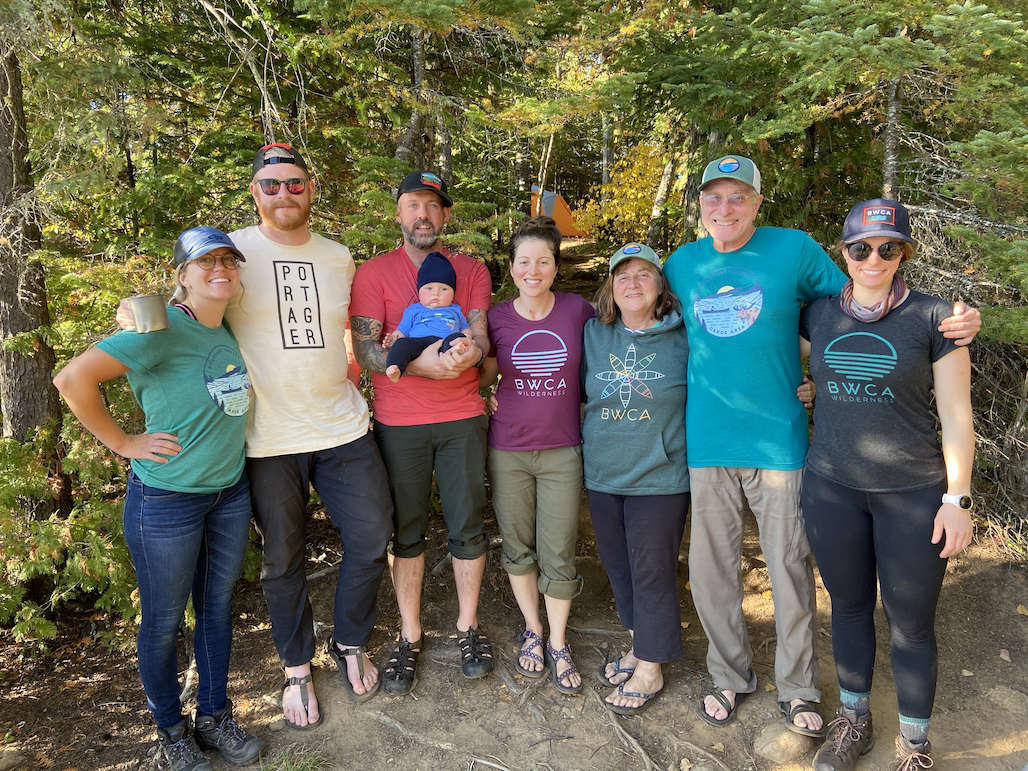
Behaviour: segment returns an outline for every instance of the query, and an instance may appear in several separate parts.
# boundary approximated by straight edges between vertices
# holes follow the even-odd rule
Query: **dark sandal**
[[[534,653],[535,648],[544,649],[544,644],[542,638],[527,628],[523,633],[518,636],[518,651],[514,662],[514,666],[517,672],[528,678],[537,679],[546,675],[544,657]],[[541,670],[529,670],[520,663],[521,656],[543,665]]]
[[[615,671],[612,677],[615,677],[620,674],[624,673],[629,675],[629,679],[635,673],[635,668],[627,667],[621,667],[621,662],[624,657],[620,657],[613,662],[606,662],[598,669],[597,674],[602,684],[610,687],[620,685],[620,683],[611,683],[606,674],[606,666],[613,664],[615,667]]]
[[[570,644],[559,650],[554,649],[547,640],[545,651],[546,664],[550,668],[554,685],[560,692],[567,694],[576,694],[581,692],[582,688],[581,682],[576,686],[562,684],[571,675],[579,672],[571,657],[572,650]],[[563,660],[570,667],[558,675],[557,660]]]
[[[790,708],[789,702],[778,702],[778,707],[780,712],[784,717],[785,725],[789,730],[799,734],[816,738],[823,738],[827,730],[824,724],[821,729],[811,729],[795,724],[794,719],[797,715],[804,713],[820,714],[815,703],[805,699],[799,704],[794,707]]]
[[[355,656],[357,664],[359,677],[363,680],[365,672],[364,659],[366,651],[363,645],[356,647],[340,649],[333,636],[329,638],[327,646],[327,653],[337,665],[342,680],[347,690],[347,693],[351,700],[360,703],[368,700],[376,694],[380,686],[380,681],[376,680],[373,686],[363,694],[357,694],[349,679],[345,656]]]
[[[380,679],[383,683],[383,689],[386,694],[397,696],[403,696],[409,694],[414,688],[418,681],[417,669],[419,657],[424,644],[424,633],[414,644],[408,641],[401,636],[392,654],[384,667],[380,669]]]
[[[714,686],[707,695],[712,696],[729,714],[723,719],[718,720],[707,712],[704,705],[705,697],[701,698],[699,705],[699,716],[708,723],[715,726],[725,726],[731,723],[735,720],[737,710],[740,704],[750,693],[736,693],[735,698],[735,705],[732,707],[727,698],[720,687]]]
[[[478,634],[475,629],[471,628],[462,636],[457,637],[460,650],[462,675],[470,679],[482,678],[493,669],[493,661],[491,645],[487,637],[483,634]]]
[[[312,682],[312,674],[309,673],[302,677],[287,677],[282,686],[283,698],[284,700],[284,691],[291,686],[298,686],[300,690],[301,702],[304,710],[307,714],[309,720],[309,695],[308,684]],[[290,728],[297,731],[306,731],[311,730],[321,725],[324,721],[325,714],[323,709],[319,703],[319,720],[302,727],[284,718],[286,725]]]
[[[618,695],[629,698],[644,699],[643,703],[634,707],[615,705],[604,700],[604,706],[609,710],[624,716],[630,716],[640,714],[662,693],[663,689],[653,693],[624,692],[624,687],[625,683],[620,683],[617,688]]]

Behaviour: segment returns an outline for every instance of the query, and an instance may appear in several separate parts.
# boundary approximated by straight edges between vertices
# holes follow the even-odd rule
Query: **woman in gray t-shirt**
[[[803,310],[800,341],[818,391],[813,441],[804,473],[802,503],[808,537],[832,603],[833,643],[842,703],[812,764],[819,771],[843,771],[872,748],[873,738],[869,701],[875,652],[874,611],[878,582],[890,630],[892,666],[899,708],[900,734],[896,741],[898,769],[910,771],[931,766],[927,732],[935,695],[937,664],[934,617],[948,558],[966,548],[972,537],[970,481],[974,449],[968,352],[937,332],[940,321],[951,313],[949,303],[907,289],[897,267],[914,252],[907,210],[897,202],[879,198],[855,205],[846,218],[841,247],[851,279],[838,297],[821,298]],[[941,444],[931,402],[933,390],[942,431]]]

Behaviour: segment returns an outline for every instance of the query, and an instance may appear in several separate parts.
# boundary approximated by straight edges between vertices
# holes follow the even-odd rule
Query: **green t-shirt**
[[[802,381],[798,338],[801,304],[838,292],[847,279],[823,249],[803,231],[760,226],[742,248],[725,254],[714,250],[712,237],[681,246],[668,259],[663,269],[673,291],[682,301],[690,346],[687,416],[688,464],[693,467],[732,467],[788,470],[803,467],[808,445],[806,413],[795,392]]]
[[[122,331],[99,343],[98,348],[130,368],[127,376],[134,395],[145,413],[147,433],[166,432],[177,436],[182,451],[166,463],[136,459],[131,460],[132,469],[144,484],[170,491],[192,493],[214,493],[234,485],[240,478],[244,465],[244,435],[250,403],[250,378],[234,337],[226,325],[211,329],[175,309],[169,309],[170,326],[168,330],[141,334],[131,331]]]

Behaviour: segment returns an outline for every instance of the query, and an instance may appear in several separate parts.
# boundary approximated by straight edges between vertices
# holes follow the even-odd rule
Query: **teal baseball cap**
[[[609,265],[609,273],[613,274],[614,268],[620,263],[632,259],[641,259],[651,263],[660,271],[662,272],[661,262],[659,257],[655,251],[647,245],[634,242],[626,244],[622,247],[611,257]]]
[[[706,167],[703,174],[700,189],[701,190],[710,182],[720,179],[734,179],[751,186],[758,195],[761,191],[761,174],[755,163],[748,158],[738,155],[727,155],[710,162]]]

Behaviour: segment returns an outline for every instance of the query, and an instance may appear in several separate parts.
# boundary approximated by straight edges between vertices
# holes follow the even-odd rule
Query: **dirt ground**
[[[457,614],[453,574],[445,560],[445,535],[437,517],[431,528],[423,609],[427,644],[421,659],[420,682],[410,697],[377,696],[361,706],[348,700],[333,663],[323,652],[315,659],[315,685],[326,715],[324,726],[304,734],[285,729],[275,699],[282,679],[259,586],[241,583],[236,595],[236,632],[229,689],[238,720],[268,743],[266,765],[288,748],[317,748],[341,769],[564,771],[659,769],[663,771],[797,771],[810,765],[814,743],[793,762],[778,765],[756,754],[755,747],[781,724],[772,683],[775,640],[770,584],[752,522],[744,550],[745,606],[755,653],[758,690],[739,708],[739,719],[725,729],[708,726],[695,714],[709,681],[705,673],[705,639],[688,592],[687,531],[679,573],[685,658],[665,667],[665,691],[644,715],[623,719],[602,708],[601,697],[608,692],[593,675],[600,665],[630,648],[629,636],[618,624],[609,585],[598,558],[586,505],[582,506],[579,566],[586,588],[572,608],[569,636],[586,683],[582,696],[562,696],[547,679],[526,681],[513,670],[514,637],[521,631],[521,618],[495,549],[490,550],[480,606],[480,621],[498,656],[494,673],[473,682],[460,676],[454,626]],[[936,771],[1021,771],[1028,763],[1028,614],[1028,568],[1007,562],[992,543],[978,543],[950,562],[938,616],[940,660],[939,686],[931,732]],[[107,619],[93,610],[65,618],[48,656],[23,660],[11,638],[0,635],[0,770],[117,771],[151,768],[154,733],[132,653],[112,651],[97,641]],[[876,746],[856,767],[865,771],[885,771],[891,762],[897,718],[884,617],[879,613],[879,651],[873,700]],[[838,705],[830,638],[829,599],[819,582],[819,648],[824,715],[829,716]],[[308,572],[315,576],[337,561],[342,547],[323,512],[313,513]],[[395,599],[387,577],[381,590],[378,622],[368,648],[381,663],[400,624]],[[311,582],[311,596],[321,641],[329,635],[335,580],[330,571]],[[595,284],[598,263],[580,259],[567,283],[577,292]],[[218,771],[233,767],[215,758]]]
[[[317,747],[342,769],[485,769],[580,771],[619,769],[797,770],[808,766],[814,747],[789,764],[777,765],[757,755],[754,746],[763,728],[780,725],[773,683],[774,632],[770,586],[752,522],[744,553],[745,603],[759,680],[757,694],[741,705],[737,722],[725,728],[710,727],[694,712],[705,687],[705,640],[686,587],[688,576],[684,555],[679,572],[685,657],[665,668],[665,691],[643,716],[618,718],[600,706],[604,689],[593,675],[601,663],[627,650],[630,637],[618,626],[609,585],[596,554],[587,508],[583,505],[579,564],[587,587],[572,609],[569,637],[587,684],[581,696],[560,695],[548,678],[529,682],[515,674],[512,663],[520,616],[495,549],[490,550],[479,620],[494,642],[499,666],[489,677],[471,681],[460,676],[453,626],[457,612],[452,572],[445,562],[445,533],[434,519],[423,606],[427,641],[417,688],[409,698],[379,696],[360,706],[349,701],[332,662],[321,652],[315,660],[315,684],[327,713],[324,727],[302,734],[284,728],[273,701],[281,679],[259,586],[241,585],[236,600],[237,625],[229,690],[240,721],[268,742],[267,762],[288,747]],[[938,619],[940,678],[932,732],[936,770],[1020,771],[1028,761],[1028,616],[1018,614],[1018,606],[1028,604],[1028,570],[1004,561],[988,544],[978,544],[950,562]],[[84,614],[67,623],[48,657],[19,661],[15,645],[6,644],[0,660],[4,698],[0,708],[0,768],[108,771],[149,768],[154,734],[132,655],[112,652],[93,640],[100,618]],[[869,771],[888,769],[897,722],[884,619],[880,617],[878,662],[873,700],[877,745],[857,767]],[[825,715],[838,705],[832,661],[827,595],[819,584],[819,646]],[[380,596],[380,615],[369,647],[381,662],[399,625],[395,598],[387,578]],[[313,575],[338,558],[339,545],[324,513],[314,515],[310,570]],[[334,578],[330,575],[312,581],[311,595],[322,638],[330,631]],[[2,764],[15,753],[23,759],[11,767]],[[216,770],[232,767],[215,759]]]

